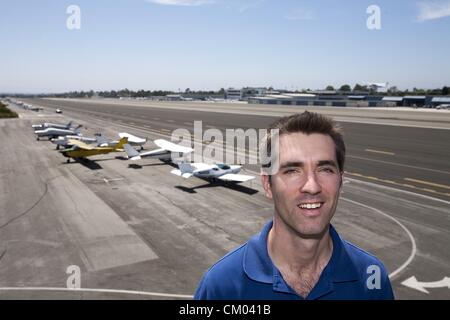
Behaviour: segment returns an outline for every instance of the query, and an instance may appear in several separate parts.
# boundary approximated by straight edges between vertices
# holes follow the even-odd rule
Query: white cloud
[[[418,3],[419,11],[418,18],[417,16],[417,21],[422,22],[430,20],[433,20],[445,17],[450,16],[450,1],[423,1]]]
[[[165,5],[182,6],[198,6],[215,3],[214,2],[214,0],[147,0],[150,2],[157,4]]]
[[[313,13],[311,10],[299,9],[297,9],[293,11],[285,16],[285,19],[290,20],[311,20],[314,18]]]

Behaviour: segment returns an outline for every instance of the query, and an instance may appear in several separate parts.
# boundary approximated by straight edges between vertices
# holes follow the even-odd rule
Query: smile
[[[321,207],[323,203],[319,202],[315,203],[303,203],[298,205],[299,208],[304,209],[317,209]]]

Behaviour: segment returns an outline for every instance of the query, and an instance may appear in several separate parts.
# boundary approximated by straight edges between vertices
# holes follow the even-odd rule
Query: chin
[[[321,223],[320,224],[308,222],[304,222],[297,227],[296,230],[299,235],[304,238],[322,238],[325,233],[328,232],[329,224],[329,223],[325,224]]]

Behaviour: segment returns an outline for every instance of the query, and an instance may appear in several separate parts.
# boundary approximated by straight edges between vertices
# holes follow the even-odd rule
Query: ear
[[[265,191],[265,194],[267,198],[272,199],[272,192],[271,185],[270,176],[265,174],[261,174],[261,182],[263,187]]]

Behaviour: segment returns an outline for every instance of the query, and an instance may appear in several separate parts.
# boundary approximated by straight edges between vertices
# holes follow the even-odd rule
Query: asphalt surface
[[[307,110],[314,110],[334,117],[340,124],[344,130],[347,148],[347,158],[346,169],[347,175],[435,197],[450,201],[450,112],[445,110],[430,112],[425,111],[383,110],[318,107],[312,107]],[[52,107],[60,107],[67,111],[81,112],[86,115],[157,132],[170,136],[170,132],[178,128],[187,128],[192,132],[194,121],[202,121],[203,130],[217,128],[224,134],[226,128],[258,129],[265,128],[280,116],[287,115],[297,112],[302,112],[305,108],[278,106],[269,106],[234,104],[168,103],[123,101],[47,100],[26,100],[32,103]],[[385,121],[390,118],[391,125],[380,125],[376,123]],[[252,170],[258,170],[255,165]],[[417,127],[422,125],[428,128]]]
[[[192,128],[193,120],[202,120],[205,128],[261,128],[274,120],[274,110],[250,110],[244,105],[209,105],[156,103],[115,102],[27,100],[33,104],[46,107],[43,113],[18,109],[21,119],[0,120],[0,134],[2,138],[0,200],[0,298],[89,299],[93,298],[158,299],[185,298],[192,295],[201,276],[212,263],[259,231],[261,227],[272,215],[272,204],[265,198],[257,179],[235,187],[211,184],[196,178],[185,180],[170,174],[172,167],[157,160],[145,160],[129,164],[120,153],[94,157],[95,161],[65,164],[65,159],[47,141],[36,141],[31,128],[32,123],[50,120],[63,123],[71,118],[89,128],[83,133],[88,136],[100,130],[112,138],[119,130],[153,139],[170,136],[171,130],[181,127]],[[347,114],[340,124],[344,127],[349,153],[344,191],[333,223],[343,237],[379,257],[389,270],[396,297],[400,299],[448,299],[450,290],[446,288],[432,288],[427,294],[401,284],[413,276],[424,282],[438,281],[449,274],[450,253],[446,247],[450,240],[449,165],[449,130],[429,128],[447,125],[448,114],[408,112],[392,115],[370,110],[362,116]],[[65,271],[72,264],[81,268],[81,286],[95,291],[64,291],[68,277]],[[394,121],[386,126],[359,122]],[[63,108],[63,116],[53,113],[56,106]],[[331,108],[323,108],[324,113],[340,112]],[[252,174],[253,166],[245,166],[250,171],[242,173]],[[211,113],[203,108],[216,108]],[[425,115],[422,122],[417,115]]]

